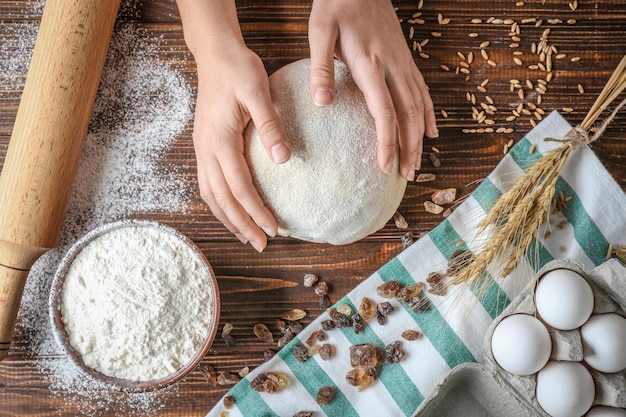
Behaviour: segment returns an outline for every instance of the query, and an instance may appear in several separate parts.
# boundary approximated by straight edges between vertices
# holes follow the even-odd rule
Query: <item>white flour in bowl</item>
[[[95,238],[76,254],[67,271],[60,295],[60,310],[70,344],[80,355],[85,365],[108,376],[133,381],[147,381],[166,377],[189,363],[200,348],[208,334],[213,317],[212,289],[209,270],[192,248],[174,234],[156,227],[142,226],[125,226],[111,230]]]

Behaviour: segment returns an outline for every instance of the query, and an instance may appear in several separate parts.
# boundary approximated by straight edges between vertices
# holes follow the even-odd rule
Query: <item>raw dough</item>
[[[309,85],[310,59],[294,62],[276,71],[270,78],[271,95],[279,116],[284,124],[292,146],[292,156],[285,164],[276,164],[271,161],[262,145],[257,131],[251,123],[245,133],[246,155],[256,186],[265,202],[278,219],[278,234],[313,242],[325,242],[338,245],[354,242],[382,228],[395,213],[404,195],[406,180],[399,175],[397,157],[391,174],[384,174],[376,165],[376,134],[374,121],[368,110],[363,95],[352,79],[346,65],[335,60],[336,94],[332,105],[322,108],[315,106],[311,98]]]

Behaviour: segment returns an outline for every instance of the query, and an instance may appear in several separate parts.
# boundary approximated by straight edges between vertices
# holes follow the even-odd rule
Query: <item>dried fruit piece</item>
[[[409,329],[410,330],[405,330],[401,335],[405,340],[412,341],[417,340],[421,335],[422,334],[418,331]]]
[[[333,398],[335,393],[335,389],[333,387],[329,386],[324,386],[319,389],[317,395],[317,403],[320,405],[325,405],[329,403],[332,399]]]
[[[321,325],[323,330],[328,331],[332,330],[336,328],[336,325],[334,321],[329,319],[330,320],[323,320],[321,323]]]
[[[223,327],[222,333],[222,337],[224,337],[230,334],[234,326],[230,323],[225,323]]]
[[[352,321],[350,317],[340,313],[334,308],[328,308],[327,312],[337,328],[341,328],[352,327]]]
[[[220,385],[232,385],[237,383],[241,378],[236,374],[229,372],[223,371],[218,374],[217,379],[217,384]]]
[[[401,284],[397,281],[391,280],[385,283],[384,283],[377,287],[377,291],[380,296],[386,298],[393,298],[401,287]]]
[[[346,380],[350,385],[358,387],[358,391],[361,391],[370,386],[377,378],[378,374],[375,368],[371,367],[365,368],[359,368],[350,370],[346,375]]]
[[[385,325],[387,321],[387,317],[377,310],[376,313],[376,319],[379,325]]]
[[[274,344],[274,339],[272,334],[267,327],[267,326],[261,323],[258,323],[254,326],[253,330],[255,335],[258,339],[267,343]]]
[[[437,168],[441,166],[441,163],[439,159],[435,153],[430,153],[430,155],[429,157],[432,165]]]
[[[439,205],[443,205],[451,203],[455,200],[456,196],[456,188],[448,188],[436,191],[432,194],[431,198],[434,203]]]
[[[282,319],[290,321],[294,321],[299,320],[305,317],[307,314],[304,310],[298,309],[293,309],[291,310],[286,312],[278,316]]]
[[[364,343],[366,344],[361,344],[350,346],[350,362],[352,367],[375,367],[378,363],[378,350],[373,344],[369,343]]]
[[[294,333],[289,329],[283,335],[283,336],[278,339],[277,344],[279,348],[283,347],[289,343],[293,338],[294,337]]]
[[[325,309],[329,308],[332,304],[328,296],[324,295],[325,296],[321,296],[319,302],[319,306],[324,309]]]
[[[361,302],[359,308],[359,313],[365,322],[369,322],[373,316],[376,309],[376,305],[370,298],[364,297]]]
[[[431,272],[426,280],[430,287],[429,292],[436,295],[443,296],[447,294],[447,286],[442,275],[437,272]]]
[[[318,277],[314,274],[310,273],[308,273],[304,275],[303,281],[303,285],[306,287],[311,287],[318,281]]]
[[[321,297],[327,295],[328,291],[328,285],[326,282],[322,281],[316,285],[314,290],[316,294],[317,295]]]
[[[409,246],[414,243],[413,235],[412,232],[409,231],[402,236],[401,240],[403,249],[405,249]]]
[[[324,360],[328,360],[331,359],[334,354],[334,347],[330,344],[326,343],[321,346],[319,352],[320,358]]]
[[[415,180],[417,182],[428,182],[436,180],[436,175],[432,173],[422,173],[418,175]]]
[[[342,303],[337,306],[336,310],[340,313],[349,316],[353,314],[352,309],[349,304],[344,303]]]
[[[353,327],[355,334],[359,334],[364,328],[366,323],[359,313],[355,314],[351,317],[353,323]]]
[[[313,417],[314,413],[313,411],[300,411],[293,415],[293,417]]]
[[[253,379],[250,383],[251,388],[259,392],[274,393],[279,391],[289,385],[289,380],[286,374],[275,372],[267,372],[259,375]]]
[[[387,302],[382,302],[377,305],[377,311],[382,315],[386,317],[394,311],[395,309],[391,303]]]
[[[315,330],[317,331],[313,331],[306,341],[306,344],[310,346],[314,345],[319,339],[318,338],[319,333],[324,331],[322,330]]]
[[[469,264],[473,259],[474,255],[471,251],[467,250],[456,250],[452,255],[450,260],[448,262],[448,268],[447,273],[453,276],[457,274]]]
[[[277,328],[281,333],[284,333],[289,330],[288,329],[287,323],[283,320],[279,318],[276,318],[274,322],[274,323]]]
[[[401,341],[395,341],[385,347],[385,354],[383,359],[383,363],[395,363],[399,362],[404,358],[405,354],[401,347]]]
[[[228,334],[222,337],[225,343],[226,347],[230,348],[236,345],[235,339],[234,339],[232,335]]]
[[[424,285],[420,281],[406,286],[401,288],[396,294],[396,298],[400,301],[405,302],[411,298],[420,294],[423,290]]]
[[[300,343],[296,343],[292,348],[292,353],[295,359],[299,362],[303,362],[307,360],[309,356],[308,353],[308,349],[302,344]]]
[[[217,383],[217,375],[213,367],[209,365],[201,365],[201,369],[208,382],[211,386],[215,386]]]
[[[265,351],[264,350],[263,357],[264,355],[264,360],[267,361],[271,359],[275,354],[275,353],[273,350],[269,349]]]
[[[223,404],[226,409],[230,409],[235,403],[235,398],[232,396],[228,395],[223,398]]]
[[[430,304],[427,298],[424,298],[419,296],[415,296],[406,302],[407,306],[412,308],[415,313],[423,313],[429,310],[430,308]]]
[[[250,369],[247,365],[240,370],[238,371],[238,375],[243,378],[250,372]]]
[[[430,201],[425,201],[424,204],[425,210],[430,213],[435,214],[439,214],[443,212],[444,208]]]
[[[300,333],[303,329],[304,328],[303,324],[299,321],[288,321],[288,330],[289,330],[295,334],[296,334]]]
[[[313,356],[319,353],[321,346],[316,344],[313,345],[308,347],[307,349],[307,353],[309,357]]]

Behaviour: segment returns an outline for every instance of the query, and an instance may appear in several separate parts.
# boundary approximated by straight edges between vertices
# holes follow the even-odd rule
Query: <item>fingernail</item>
[[[241,234],[239,233],[235,233],[235,236],[244,244],[246,244],[248,242],[246,238]]]
[[[268,226],[264,226],[266,227],[262,227],[262,229],[268,236],[273,237],[277,234],[274,231],[274,229]]]
[[[415,165],[412,165],[408,171],[406,177],[407,181],[413,181],[415,178]]]
[[[419,155],[418,158],[415,168],[415,170],[420,170],[421,168],[422,160],[421,162],[422,156],[423,155]]]
[[[332,103],[332,93],[330,89],[324,88],[316,88],[314,95],[314,102],[316,106],[321,107],[326,107]]]
[[[288,160],[289,156],[289,148],[283,143],[277,143],[271,147],[270,153],[271,151],[272,160],[276,163],[282,163]]]
[[[433,123],[431,126],[431,131],[435,132],[434,133],[433,138],[438,138],[439,136],[439,132],[437,128],[436,124]]]
[[[251,246],[252,246],[257,252],[262,253],[264,249],[263,246],[258,243],[254,241],[250,241]]]
[[[390,158],[385,167],[384,172],[388,174],[392,172],[393,167],[395,158],[391,157],[393,158]]]

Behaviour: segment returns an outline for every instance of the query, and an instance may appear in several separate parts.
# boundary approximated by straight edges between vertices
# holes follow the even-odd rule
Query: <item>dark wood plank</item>
[[[435,189],[455,186],[461,196],[473,191],[476,182],[487,176],[501,159],[503,146],[512,138],[515,142],[533,127],[526,116],[509,123],[505,119],[520,100],[509,90],[509,79],[514,78],[535,81],[546,74],[513,64],[508,25],[469,22],[473,18],[487,19],[492,16],[520,20],[533,17],[544,19],[541,26],[523,25],[520,46],[528,65],[538,58],[529,52],[531,43],[538,41],[544,29],[551,27],[550,40],[568,58],[556,62],[554,75],[541,106],[546,112],[570,107],[575,110],[565,117],[573,124],[580,123],[606,80],[625,52],[623,42],[626,37],[626,11],[621,0],[581,3],[576,11],[570,10],[566,2],[527,2],[522,8],[507,0],[490,2],[470,0],[426,2],[423,11],[424,25],[408,23],[416,9],[416,1],[396,1],[409,48],[415,41],[430,40],[422,49],[430,56],[426,59],[415,53],[415,59],[430,88],[437,112],[441,138],[426,139],[423,171],[437,173],[437,182],[423,184],[411,183],[399,210],[409,222],[409,230],[417,237],[433,228],[443,218],[424,212],[423,203]],[[245,366],[254,367],[263,362],[263,352],[271,347],[255,339],[251,329],[256,322],[264,322],[278,335],[272,323],[277,314],[295,307],[303,308],[310,314],[302,322],[307,323],[322,311],[312,290],[301,285],[302,276],[310,271],[331,283],[331,298],[334,302],[402,250],[401,237],[406,231],[397,229],[391,221],[383,230],[359,242],[341,247],[313,244],[282,238],[271,239],[268,249],[262,255],[240,244],[216,221],[196,193],[187,213],[150,212],[138,216],[172,225],[197,242],[214,267],[221,291],[221,324],[233,322],[236,345],[230,348],[218,337],[203,363],[221,371],[236,372]],[[35,355],[29,329],[18,323],[9,360],[0,363],[0,414],[20,416],[73,416],[84,410],[85,404],[50,386],[51,376],[44,374],[40,365],[56,358]],[[302,0],[263,2],[252,0],[238,0],[240,22],[248,45],[262,57],[269,73],[294,60],[308,57],[307,25],[311,2]],[[118,24],[136,24],[159,37],[159,53],[189,80],[195,89],[195,66],[185,46],[175,4],[172,0],[136,1],[124,1]],[[183,381],[157,395],[156,402],[163,406],[153,414],[161,416],[203,416],[229,388],[209,384],[198,368]],[[600,141],[593,145],[594,151],[622,188],[626,188],[626,116],[622,112],[611,124]],[[463,133],[463,129],[480,127],[472,118],[472,105],[465,100],[466,91],[472,92],[482,99],[476,87],[486,78],[490,79],[487,92],[498,108],[495,127],[512,127],[513,133]],[[0,3],[0,19],[3,23],[2,33],[10,32],[8,26],[39,20],[42,3],[18,0]],[[162,162],[181,166],[180,176],[189,177],[195,190],[195,165],[190,124]],[[21,91],[8,91],[0,81],[0,161],[4,158]],[[125,395],[109,393],[118,406],[91,404],[97,415],[108,416],[129,414],[132,410]],[[453,72],[459,63],[458,51],[467,55],[471,50],[475,56],[468,79]],[[498,64],[494,69],[481,59],[478,45],[485,40],[490,40],[489,54]],[[430,165],[428,154],[433,146],[438,148],[442,166],[436,169]],[[576,19],[576,24],[548,23],[551,18]],[[452,19],[448,25],[437,24],[438,12]],[[11,51],[0,48],[0,60],[9,58]],[[10,36],[0,37],[0,45],[12,42]],[[440,64],[448,65],[453,71],[442,72]],[[585,86],[585,94],[578,93],[577,84]],[[569,61],[573,56],[581,56],[579,63]],[[434,30],[443,34],[438,38],[431,36]],[[445,118],[438,112],[443,109],[449,115]],[[414,32],[413,39],[408,39],[411,26]],[[473,32],[480,34],[475,38],[468,37]]]

